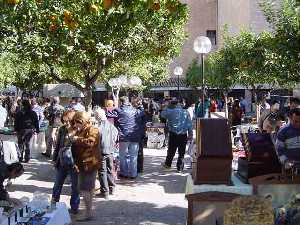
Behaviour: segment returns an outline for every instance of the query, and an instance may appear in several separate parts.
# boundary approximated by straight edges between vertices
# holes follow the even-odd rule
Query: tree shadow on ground
[[[173,168],[170,170],[164,170],[161,165],[166,158],[163,156],[144,155],[144,173],[139,175],[137,179],[133,180],[123,179],[117,181],[117,185],[128,186],[135,186],[151,184],[158,184],[164,188],[165,193],[185,193],[186,178],[188,174],[189,170],[185,170],[185,173],[178,173],[176,170],[176,158],[174,158],[173,163]],[[29,164],[24,164],[25,169],[25,173],[28,177],[28,183],[20,185],[14,184],[13,191],[24,191],[24,189],[29,192],[40,191],[51,194],[52,189],[40,187],[35,186],[29,183],[32,180],[36,181],[49,182],[54,183],[55,179],[55,170],[52,166],[51,161],[43,158],[40,158],[36,160],[31,160]],[[68,194],[69,187],[63,187],[63,194]],[[64,186],[70,186],[70,180],[68,176],[66,180]]]
[[[108,201],[103,201],[95,202],[94,213],[95,217],[95,221],[88,222],[88,225],[182,225],[186,224],[186,208],[183,208],[169,205],[164,207],[160,207],[156,205],[151,203],[141,202],[134,202],[122,200],[112,200]],[[73,219],[73,225],[80,225],[84,223],[76,222],[76,216]]]
[[[179,173],[176,171],[176,167],[172,168],[171,170],[167,170],[163,169],[161,163],[165,161],[165,157],[161,156],[144,156],[144,173],[138,176],[138,178],[134,180],[121,179],[117,183],[121,185],[130,186],[136,186],[144,184],[154,183],[164,187],[165,193],[185,193],[185,188],[187,174],[191,171],[187,170],[183,173]],[[177,158],[172,161],[176,163]]]
[[[173,163],[174,167],[170,170],[166,170],[162,168],[162,162],[164,162],[165,158],[164,156],[154,156],[144,155],[144,173],[140,174],[137,179],[133,180],[123,179],[118,180],[117,183],[118,185],[131,186],[136,186],[150,184],[150,183],[157,184],[163,187],[166,193],[184,193],[185,191],[186,177],[190,170],[185,170],[185,173],[178,173],[176,170],[176,158],[174,158]],[[55,182],[55,170],[52,165],[50,160],[42,158],[35,160],[31,160],[29,164],[24,164],[25,170],[25,174],[29,175],[28,180],[34,180],[46,182]],[[69,185],[71,180],[67,177],[65,184]]]

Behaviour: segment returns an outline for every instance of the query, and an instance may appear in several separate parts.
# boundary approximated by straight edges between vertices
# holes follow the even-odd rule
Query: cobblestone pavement
[[[186,220],[187,206],[187,202],[184,197],[185,184],[187,173],[177,173],[175,168],[167,171],[162,169],[161,163],[165,160],[166,150],[144,149],[145,158],[144,173],[139,176],[136,180],[118,180],[115,194],[107,200],[95,197],[94,202],[94,220],[90,222],[76,222],[77,219],[83,217],[84,205],[80,205],[80,214],[72,218],[74,225],[155,225],[184,225]],[[55,173],[50,161],[45,160],[42,158],[38,160],[31,160],[30,163],[25,165],[25,174],[15,180],[9,190],[12,197],[19,198],[26,196],[30,198],[34,192],[39,191],[51,195]],[[70,184],[68,180],[63,189],[61,200],[69,206],[70,192]]]

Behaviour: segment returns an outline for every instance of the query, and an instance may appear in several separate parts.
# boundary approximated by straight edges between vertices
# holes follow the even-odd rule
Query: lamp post
[[[204,104],[205,98],[205,81],[204,77],[205,73],[204,66],[204,54],[210,53],[212,45],[210,40],[208,37],[202,36],[198,36],[194,41],[194,43],[193,48],[196,53],[201,55],[202,74],[202,82],[201,86],[202,94],[202,108],[203,118],[205,115],[205,108]]]
[[[180,93],[179,95],[180,91],[179,93],[180,85],[179,83],[180,79],[181,74],[182,76],[183,71],[182,67],[178,66],[176,67],[175,67],[174,71],[174,75],[177,75],[177,90],[178,92],[177,97],[179,97]]]

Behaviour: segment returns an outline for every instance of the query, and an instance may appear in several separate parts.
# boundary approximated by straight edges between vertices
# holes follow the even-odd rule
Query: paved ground
[[[166,150],[161,150],[145,149],[145,162],[144,173],[136,181],[126,180],[119,180],[115,195],[106,200],[99,198],[95,198],[94,203],[94,208],[95,220],[87,223],[82,223],[76,222],[76,219],[81,217],[82,213],[73,218],[74,225],[78,225],[82,224],[89,225],[179,225],[184,225],[186,220],[187,206],[187,202],[184,198],[185,183],[187,174],[180,174],[176,172],[175,168],[170,171],[165,171],[161,168],[161,164],[164,160],[166,154]],[[31,197],[36,190],[51,195],[55,172],[50,162],[51,161],[41,160],[33,160],[25,166],[26,170],[25,174],[21,177],[15,180],[10,190],[10,195],[16,198],[20,198],[24,196]],[[68,180],[63,191],[61,201],[66,202],[69,206],[69,198],[70,186]]]

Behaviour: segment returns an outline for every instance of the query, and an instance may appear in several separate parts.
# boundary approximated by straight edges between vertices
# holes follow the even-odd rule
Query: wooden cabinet
[[[232,151],[230,134],[228,122],[226,119],[209,118],[197,119],[196,140],[197,150],[193,165],[193,179],[195,184],[230,184],[232,156]]]

